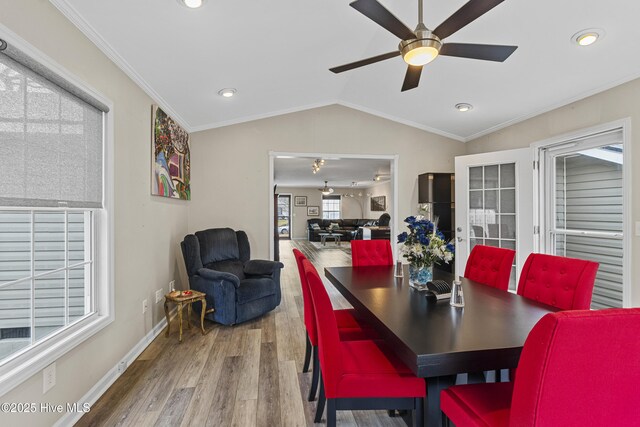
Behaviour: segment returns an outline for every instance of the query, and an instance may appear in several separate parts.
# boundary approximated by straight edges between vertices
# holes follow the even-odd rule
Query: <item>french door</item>
[[[528,148],[455,157],[456,248],[455,263],[456,275],[463,276],[468,256],[472,248],[477,244],[514,249],[516,253],[510,281],[509,290],[515,291],[520,271],[527,257],[534,250],[533,205],[533,170],[532,151]]]

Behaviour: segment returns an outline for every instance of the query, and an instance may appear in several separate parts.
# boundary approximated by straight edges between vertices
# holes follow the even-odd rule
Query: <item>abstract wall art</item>
[[[160,196],[186,200],[190,200],[191,196],[190,189],[190,163],[189,134],[160,108],[153,104],[152,109],[152,194]]]

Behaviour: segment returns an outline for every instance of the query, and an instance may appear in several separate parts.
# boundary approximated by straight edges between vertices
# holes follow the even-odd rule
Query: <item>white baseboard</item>
[[[122,374],[118,372],[118,364],[124,360],[128,368],[135,360],[164,329],[167,324],[166,318],[164,318],[148,333],[127,353],[123,359],[106,373],[79,401],[81,405],[87,403],[93,406],[97,401]],[[85,414],[82,412],[68,412],[55,423],[52,427],[62,427],[73,426]],[[176,311],[174,308],[171,319]]]

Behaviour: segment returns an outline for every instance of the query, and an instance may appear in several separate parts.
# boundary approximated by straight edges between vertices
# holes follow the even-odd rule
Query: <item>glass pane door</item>
[[[290,239],[291,225],[291,218],[290,214],[291,210],[291,195],[278,195],[278,213],[277,228],[280,239]]]
[[[478,244],[512,249],[516,251],[510,279],[510,290],[515,291],[521,269],[528,255],[533,252],[534,240],[533,215],[533,193],[532,151],[527,148],[455,157],[455,161],[456,247],[455,262],[456,274],[463,276],[468,256],[473,247]]]
[[[476,244],[506,248],[515,250],[517,237],[516,224],[516,194],[515,163],[503,163],[505,164],[474,166],[469,168],[468,196],[469,244],[469,253]],[[515,291],[516,287],[516,268],[515,257],[511,275],[509,289]]]

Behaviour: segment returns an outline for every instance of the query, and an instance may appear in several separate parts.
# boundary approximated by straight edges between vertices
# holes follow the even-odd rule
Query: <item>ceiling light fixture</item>
[[[194,9],[200,8],[204,3],[207,0],[178,0],[179,3],[189,8]]]
[[[379,182],[385,180],[385,181],[389,179],[391,175],[387,174],[377,174],[375,175],[374,176],[373,181]]]
[[[328,181],[324,181],[325,184],[323,188],[318,189],[320,192],[321,190],[322,195],[329,195],[333,193],[334,191],[334,189],[328,187]]]
[[[580,31],[576,33],[571,37],[571,41],[581,46],[588,46],[594,44],[598,40],[603,37],[604,31],[600,29],[592,28],[591,29],[587,29]]]
[[[223,97],[228,98],[235,96],[235,95],[237,92],[238,91],[234,88],[225,88],[218,91],[218,94]]]
[[[315,159],[312,164],[312,170],[313,174],[316,174],[325,163],[325,161],[326,160],[318,158],[320,159]]]
[[[439,38],[425,27],[423,24],[419,24],[415,32],[416,35],[416,39],[410,40],[404,40],[400,42],[399,46],[403,59],[408,65],[415,66],[423,66],[433,61],[438,55],[442,44]]]
[[[456,109],[461,112],[465,112],[469,111],[473,109],[473,107],[471,104],[465,103],[459,103],[455,105],[455,107]]]

